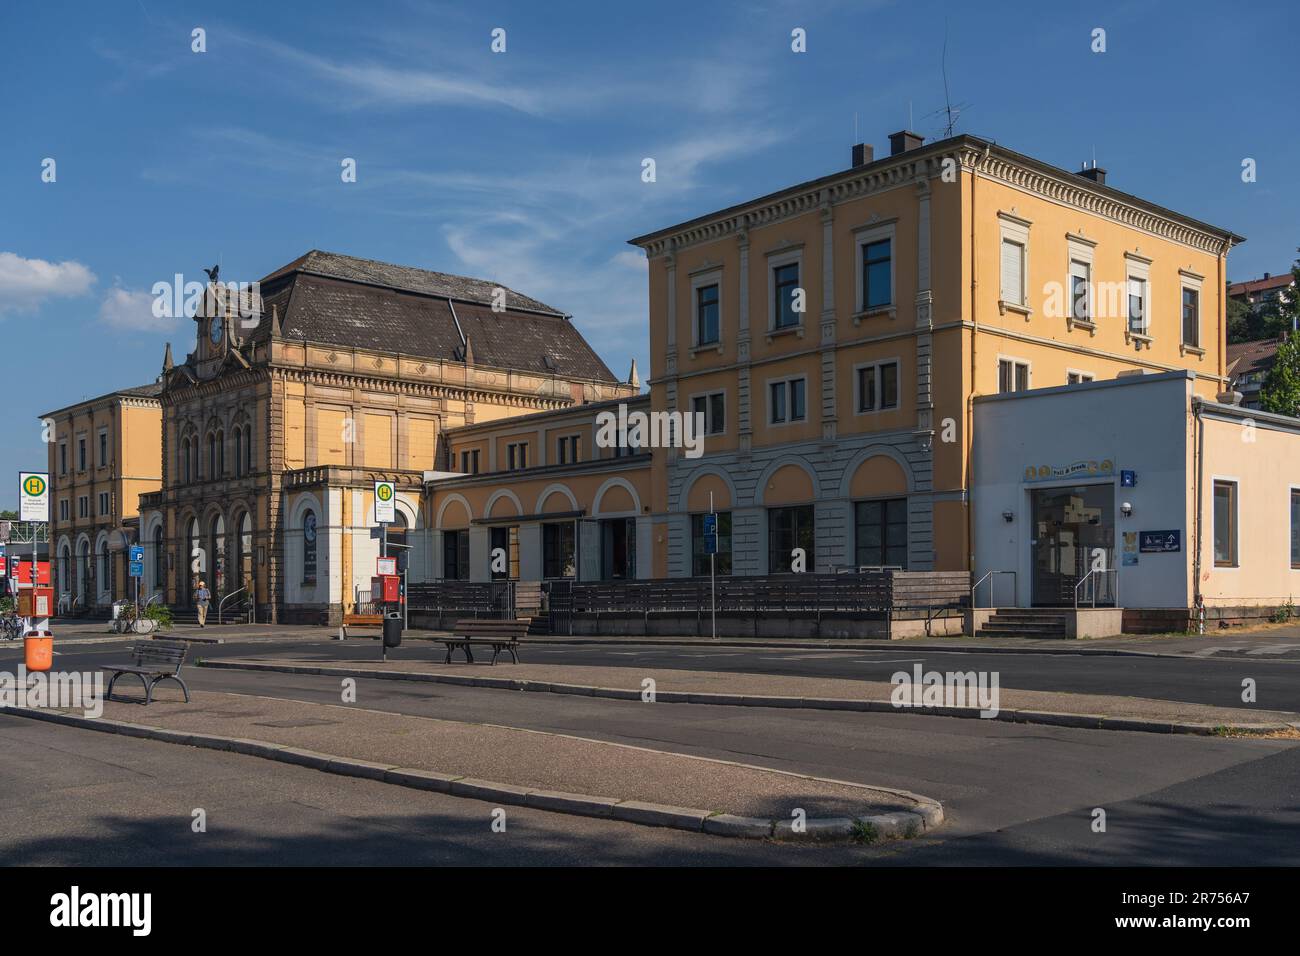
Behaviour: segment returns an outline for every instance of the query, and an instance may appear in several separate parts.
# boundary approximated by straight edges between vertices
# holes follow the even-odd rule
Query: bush
[[[13,597],[7,595],[0,598],[0,615],[12,613],[15,609],[15,602]]]
[[[169,606],[159,604],[151,604],[142,610],[142,616],[148,619],[155,621],[158,629],[167,629],[173,626],[173,613]]]

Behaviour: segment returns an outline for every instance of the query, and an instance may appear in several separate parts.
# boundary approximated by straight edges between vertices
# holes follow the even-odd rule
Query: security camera
[[[1121,506],[1121,510],[1124,517],[1131,517],[1133,512],[1133,505],[1129,502],[1124,502]]]

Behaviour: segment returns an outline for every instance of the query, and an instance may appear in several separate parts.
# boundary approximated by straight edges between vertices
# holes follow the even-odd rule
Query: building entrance
[[[1080,592],[1080,602],[1086,599],[1090,605],[1095,592],[1097,606],[1114,606],[1115,574],[1097,572],[1079,587],[1092,568],[1100,568],[1110,572],[1114,567],[1114,488],[1110,483],[1037,490],[1031,491],[1033,528],[1032,549],[1032,602],[1034,606],[1074,606],[1076,586]]]

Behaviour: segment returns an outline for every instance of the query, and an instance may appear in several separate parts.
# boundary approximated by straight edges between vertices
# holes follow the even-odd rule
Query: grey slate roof
[[[492,281],[419,269],[317,250],[313,250],[262,280],[264,285],[274,278],[293,271],[419,293],[461,301],[491,304],[494,290],[502,287],[507,293],[506,303],[511,308],[563,315],[561,311]]]
[[[446,361],[463,361],[462,331],[468,337],[475,365],[611,383],[619,381],[563,313],[507,289],[506,310],[498,313],[489,308],[495,283],[313,251],[262,279],[264,313],[259,335],[265,334],[273,305],[279,310],[283,336],[325,345],[376,349]],[[554,367],[546,366],[548,354]]]

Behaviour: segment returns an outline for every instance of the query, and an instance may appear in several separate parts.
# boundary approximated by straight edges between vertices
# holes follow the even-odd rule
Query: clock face
[[[304,536],[307,542],[313,542],[316,538],[316,519],[314,514],[309,513],[304,524]]]
[[[210,325],[209,333],[211,342],[215,345],[220,344],[223,334],[222,323],[218,320],[213,320]]]

